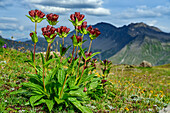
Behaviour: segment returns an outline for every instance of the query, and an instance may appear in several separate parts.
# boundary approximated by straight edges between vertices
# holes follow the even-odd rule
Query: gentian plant
[[[82,48],[83,41],[83,36],[89,33],[90,38],[91,40],[95,39],[100,35],[100,31],[96,28],[94,29],[90,26],[87,30],[87,23],[84,18],[85,16],[79,12],[75,12],[75,14],[71,14],[70,18],[73,25],[75,29],[76,33],[71,37],[73,45],[73,49],[72,53],[69,57],[65,58],[63,57],[67,51],[71,47],[69,46],[68,48],[64,47],[64,38],[68,36],[70,29],[65,26],[62,26],[58,28],[53,27],[58,23],[58,15],[50,13],[46,15],[46,19],[48,23],[47,27],[42,27],[42,34],[45,38],[48,43],[48,45],[45,57],[40,53],[42,64],[35,65],[35,45],[34,48],[34,55],[32,52],[32,60],[28,60],[27,62],[36,69],[36,73],[26,75],[29,77],[28,82],[22,83],[23,87],[18,90],[11,93],[12,94],[16,94],[20,93],[28,96],[30,101],[25,105],[30,105],[33,107],[42,104],[47,107],[49,112],[53,112],[55,108],[59,111],[77,112],[92,113],[92,110],[87,107],[87,100],[90,100],[89,96],[91,91],[95,91],[96,87],[102,83],[102,79],[97,77],[93,71],[96,67],[97,60],[92,58],[96,55],[100,53],[98,52],[94,53],[90,52],[90,46],[88,52]],[[36,24],[40,22],[45,19],[45,14],[38,10],[29,11],[30,16],[26,16],[31,19],[31,21],[35,23],[35,30],[30,33],[32,40],[35,44],[39,41],[38,40],[36,29]],[[59,57],[54,51],[53,54],[54,56],[50,55],[50,47],[57,35],[63,39],[62,46],[60,43],[60,53]],[[74,53],[75,47],[77,47],[76,54]],[[79,48],[79,53],[77,52]],[[104,63],[107,65],[108,63]]]

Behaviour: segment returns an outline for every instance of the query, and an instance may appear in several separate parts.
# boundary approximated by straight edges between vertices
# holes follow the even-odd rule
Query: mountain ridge
[[[138,47],[132,49],[133,51],[130,50],[126,51],[132,54],[133,54],[133,52],[139,53],[139,54],[143,51],[147,51],[147,47],[146,50],[137,48],[145,48],[146,44],[148,46],[151,44],[153,46],[155,42],[157,46],[161,47],[163,52],[161,53],[159,51],[159,49],[153,50],[155,49],[154,47],[148,48],[152,51],[162,54],[162,55],[169,56],[166,52],[170,53],[168,44],[170,41],[170,33],[166,33],[162,31],[158,28],[153,26],[150,26],[142,22],[138,23],[132,23],[128,25],[125,25],[121,27],[117,27],[109,23],[103,22],[101,22],[91,26],[95,27],[93,28],[97,28],[101,31],[101,35],[96,39],[92,41],[92,47],[91,51],[94,52],[98,51],[102,53],[98,56],[101,60],[108,59],[108,58],[112,60],[116,63],[120,63],[122,61],[123,57],[121,57],[122,59],[116,58],[121,55],[120,54],[121,50],[128,46],[132,48],[135,44],[138,44]],[[37,44],[37,51],[45,51],[46,49],[43,50],[42,48],[46,48],[47,44],[47,43],[44,38],[39,38],[39,40]],[[65,40],[65,45],[67,46],[72,44],[72,42],[70,38],[75,32],[76,31],[72,31]],[[88,48],[90,42],[90,38],[86,34],[83,39],[88,40],[83,44],[83,48]],[[163,63],[162,61],[160,64],[162,64],[170,63],[169,58],[165,57],[162,59]],[[60,43],[63,41],[59,38],[57,36],[53,44],[54,47],[56,40]],[[159,62],[151,61],[151,63],[155,65],[160,65]],[[150,51],[150,55],[146,54],[146,57],[156,55]],[[29,44],[30,45],[34,43],[30,40],[29,40],[25,42]],[[138,64],[140,62],[136,61],[130,61],[135,63],[133,64]],[[126,54],[123,55],[126,56],[132,57],[132,55]],[[132,64],[130,62],[125,61],[121,63],[125,63]],[[146,60],[148,59],[144,59],[144,55],[140,61],[142,60]],[[143,40],[147,37],[150,40]],[[113,58],[117,59],[117,62],[114,61]],[[124,59],[124,60],[128,59],[132,60],[134,59],[128,58]],[[167,46],[166,47],[161,45],[163,44]],[[157,42],[159,42],[162,44],[157,44]],[[153,44],[153,40],[157,40],[154,42]],[[154,56],[156,57],[160,56],[158,55]],[[157,60],[160,60],[160,59],[157,58]],[[70,51],[68,52],[71,52],[71,48]],[[137,43],[140,42],[140,44]],[[116,54],[120,53],[119,54],[119,55]],[[167,49],[162,49],[165,48]]]

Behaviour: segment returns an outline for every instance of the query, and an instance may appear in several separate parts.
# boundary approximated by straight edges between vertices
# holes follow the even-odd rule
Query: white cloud
[[[170,15],[170,6],[158,6],[154,7],[150,8],[152,7],[148,7],[145,5],[141,6],[139,6],[135,8],[130,8],[125,10],[121,13],[116,15],[117,18],[123,18],[127,19],[138,18],[151,18],[160,17],[166,15]]]
[[[111,14],[110,11],[110,10],[103,8],[94,8],[96,9],[90,8],[85,8],[81,10],[90,15],[102,16],[109,15]]]
[[[3,30],[13,30],[11,31],[20,30],[20,31],[24,30],[24,26],[21,25],[20,27],[18,24],[12,23],[0,23],[0,27],[1,25],[0,29]]]
[[[13,17],[0,17],[0,21],[2,22],[3,21],[7,22],[6,21],[10,22],[14,22],[18,21],[18,19]]]
[[[50,13],[65,13],[71,10],[72,9],[66,8],[57,7],[49,6],[37,5],[33,5],[36,6],[34,7],[45,12]]]
[[[64,14],[71,11],[72,10],[76,9],[81,10],[85,12],[90,15],[99,16],[104,16],[109,15],[111,14],[109,9],[106,9],[102,7],[102,5],[104,2],[104,0],[25,0],[29,5],[30,3],[31,9],[33,5],[36,8],[48,13],[57,13]]]
[[[157,20],[153,20],[146,23],[151,26],[155,26],[155,25],[157,22]]]
[[[24,31],[24,25],[23,27],[22,25],[17,28],[22,31],[23,29]]]

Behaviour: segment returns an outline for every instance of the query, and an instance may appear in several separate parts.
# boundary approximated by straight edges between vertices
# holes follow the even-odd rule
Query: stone
[[[152,67],[152,64],[151,63],[147,61],[144,61],[138,66],[143,67]]]

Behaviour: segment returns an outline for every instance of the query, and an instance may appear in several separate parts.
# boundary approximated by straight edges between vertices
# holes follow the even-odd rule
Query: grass
[[[107,89],[104,96],[95,100],[92,97],[90,101],[85,104],[95,112],[108,112],[106,111],[115,112],[132,112],[136,113],[141,112],[157,112],[167,106],[169,102],[170,96],[170,88],[169,90],[170,84],[170,64],[166,64],[168,65],[157,66],[150,68],[134,67],[130,67],[127,65],[113,65],[110,73],[107,79],[111,84],[104,87]],[[43,105],[33,108],[30,106],[24,106],[28,101],[27,97],[23,95],[17,95],[11,96],[9,93],[20,88],[22,82],[27,82],[27,73],[34,73],[35,70],[23,61],[30,59],[30,52],[28,51],[24,53],[18,51],[14,49],[8,49],[10,48],[4,50],[4,52],[0,51],[0,100],[1,104],[0,105],[0,109],[3,113],[12,112],[23,112],[28,113],[26,112],[33,113],[40,112],[44,113],[47,112],[45,107]],[[98,76],[102,76],[101,66],[98,64],[95,72]],[[36,55],[37,59],[39,58],[39,55]],[[40,60],[37,60],[37,63],[40,63]],[[97,92],[94,94],[96,95],[99,93]]]

